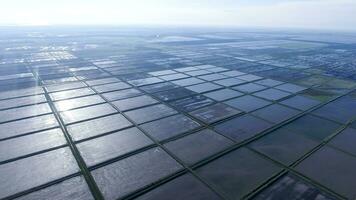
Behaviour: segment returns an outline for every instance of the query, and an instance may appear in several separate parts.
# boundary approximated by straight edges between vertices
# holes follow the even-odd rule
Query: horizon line
[[[337,32],[356,32],[356,28],[345,29],[341,28],[323,28],[319,27],[313,28],[309,27],[289,26],[253,26],[231,25],[227,25],[215,24],[209,25],[203,24],[205,25],[185,24],[86,24],[81,24],[0,24],[0,28],[5,28],[3,27],[9,28],[9,27],[13,28],[18,27],[24,28],[45,27],[113,27],[111,28],[118,27],[143,28],[158,28],[162,27],[169,28],[210,28],[233,29],[246,29],[277,30],[275,29],[283,30],[306,31]]]

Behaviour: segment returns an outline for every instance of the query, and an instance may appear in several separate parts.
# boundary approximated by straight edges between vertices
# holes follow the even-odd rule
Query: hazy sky
[[[59,24],[72,25],[76,24],[93,25],[101,24],[104,25],[139,25],[143,24],[164,25],[183,25],[224,26],[237,26],[288,27],[334,29],[356,29],[356,0],[0,0],[0,25],[55,25]]]

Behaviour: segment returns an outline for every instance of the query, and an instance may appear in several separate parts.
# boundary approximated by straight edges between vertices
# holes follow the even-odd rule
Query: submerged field
[[[74,28],[2,28],[0,36],[0,181],[0,199],[234,199],[356,199],[356,149],[354,144],[356,139],[356,36],[331,33],[284,32],[233,30],[143,29],[88,27]]]

